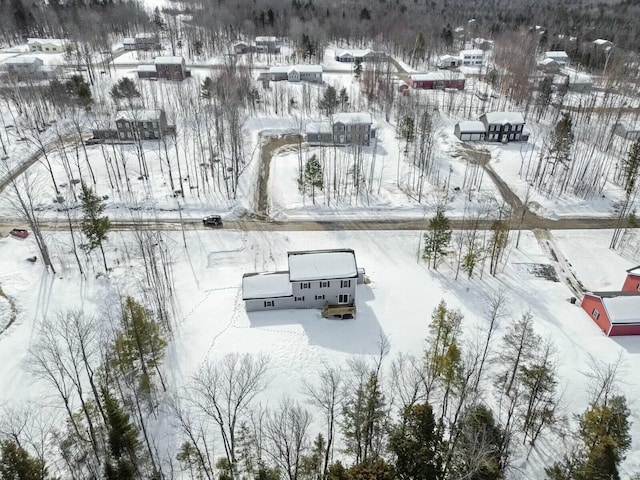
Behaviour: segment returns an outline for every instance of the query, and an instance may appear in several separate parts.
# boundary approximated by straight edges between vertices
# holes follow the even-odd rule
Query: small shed
[[[626,271],[627,276],[623,285],[622,290],[628,292],[639,294],[640,292],[640,266],[636,266]]]
[[[604,333],[608,336],[640,335],[640,297],[637,293],[622,291],[613,291],[609,292],[587,292],[583,298],[581,306]]]
[[[486,128],[483,122],[479,121],[463,121],[457,123],[454,128],[454,133],[456,137],[463,141],[484,141],[486,133]]]

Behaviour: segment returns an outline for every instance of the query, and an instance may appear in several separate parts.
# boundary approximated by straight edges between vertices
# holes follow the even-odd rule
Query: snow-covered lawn
[[[420,232],[281,232],[198,231],[186,233],[187,250],[178,232],[167,237],[173,259],[172,270],[175,279],[176,317],[177,328],[164,365],[171,391],[179,391],[207,358],[219,358],[229,352],[269,354],[273,378],[265,395],[273,402],[285,394],[300,396],[301,380],[312,378],[324,362],[343,364],[351,357],[376,354],[381,337],[390,341],[392,357],[400,352],[421,355],[432,311],[441,299],[464,314],[464,337],[472,343],[483,329],[482,314],[487,298],[500,288],[507,293],[512,318],[531,310],[538,334],[553,341],[557,349],[557,361],[564,408],[569,416],[586,408],[587,372],[592,359],[608,363],[621,358],[625,373],[640,369],[640,338],[607,339],[582,310],[566,301],[572,294],[563,284],[536,277],[531,266],[550,263],[530,232],[523,232],[519,249],[510,249],[506,265],[495,279],[485,271],[482,279],[454,281],[454,271],[445,264],[437,271],[428,270],[423,262],[417,260]],[[0,402],[36,401],[44,395],[44,386],[29,377],[24,363],[43,316],[80,307],[88,315],[99,315],[120,291],[135,292],[137,260],[130,256],[131,233],[111,233],[107,258],[114,269],[108,278],[80,280],[69,252],[70,244],[64,233],[49,235],[59,272],[55,277],[45,275],[40,264],[30,265],[24,258],[38,253],[32,238],[20,243],[11,238],[0,240],[0,284],[7,295],[15,299],[19,312],[17,322],[0,337]],[[357,286],[357,319],[346,321],[325,321],[316,310],[293,310],[245,313],[241,296],[241,277],[244,272],[285,270],[287,250],[354,248],[359,266],[365,268],[371,284]],[[594,258],[579,253],[593,248],[595,235],[600,242],[607,232],[571,236],[564,232],[556,232],[556,243],[587,285]],[[548,465],[559,449],[552,447],[557,438],[545,438],[528,462],[516,451],[516,467],[525,469],[521,478],[541,478],[543,465]],[[600,277],[619,284],[630,263],[620,259],[615,252],[602,248],[597,264],[608,272]],[[627,472],[640,462],[640,423],[634,422],[631,429],[633,444],[624,465]],[[633,399],[640,391],[640,376],[628,375],[620,384],[635,409]],[[177,435],[164,439],[177,448],[180,440]],[[499,331],[504,334],[510,322],[504,320]],[[496,407],[490,392],[485,400]]]

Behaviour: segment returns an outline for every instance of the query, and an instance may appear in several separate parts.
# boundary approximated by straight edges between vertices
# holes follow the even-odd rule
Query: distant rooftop
[[[44,43],[60,46],[64,46],[67,41],[63,39],[43,38],[44,39],[36,38],[28,38],[27,41],[28,45],[37,44],[46,44]]]
[[[446,72],[440,71],[438,72],[414,73],[410,74],[410,78],[414,81],[433,81],[456,80],[463,80],[466,78],[464,74],[459,72],[446,71]]]

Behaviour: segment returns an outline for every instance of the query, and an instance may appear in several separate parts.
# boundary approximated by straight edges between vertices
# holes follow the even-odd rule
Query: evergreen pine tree
[[[332,115],[335,111],[338,105],[338,100],[336,91],[333,86],[328,86],[324,92],[323,97],[320,101],[319,104],[320,109],[327,115]]]
[[[640,140],[636,140],[631,146],[627,155],[623,160],[622,171],[622,181],[624,190],[628,197],[631,197],[636,187],[638,175],[640,171]]]
[[[353,72],[356,79],[359,79],[361,76],[363,68],[362,67],[362,62],[359,58],[355,60]]]
[[[110,92],[111,98],[117,103],[119,100],[126,99],[130,105],[134,98],[140,98],[140,93],[135,84],[131,79],[127,77],[123,77],[111,88]]]
[[[111,227],[110,219],[106,216],[102,216],[105,206],[104,201],[99,197],[83,182],[81,184],[81,194],[80,199],[82,204],[83,216],[81,227],[82,231],[87,238],[88,244],[82,245],[86,251],[90,252],[99,247],[102,255],[105,271],[108,271],[103,244],[107,239],[107,235]]]
[[[103,405],[107,419],[109,454],[108,458],[105,464],[105,478],[108,480],[131,480],[137,477],[137,462],[139,457],[140,443],[138,439],[138,432],[136,428],[129,420],[129,416],[121,407],[116,400],[111,394],[107,388],[102,388]]]
[[[131,297],[126,297],[123,304],[120,328],[116,335],[113,356],[114,367],[119,371],[139,379],[139,388],[142,393],[149,394],[153,389],[152,376],[158,369],[166,348],[166,342],[162,336],[158,325],[151,316],[150,312]]]
[[[444,211],[445,209],[444,204],[437,204],[435,216],[430,219],[429,224],[429,231],[424,234],[424,238],[425,244],[423,252],[423,256],[430,264],[435,270],[440,261],[447,253],[447,249],[450,244],[452,233],[449,219],[445,215]]]
[[[215,83],[211,77],[207,75],[204,79],[201,84],[201,97],[207,100],[211,100],[215,94]]]
[[[418,404],[404,408],[400,422],[391,431],[388,446],[395,458],[395,467],[397,478],[404,480],[437,480],[442,478],[441,445],[442,441],[437,432],[436,424],[431,405],[427,404]]]
[[[43,461],[37,458],[31,457],[27,451],[21,447],[13,440],[0,441],[0,479],[5,480],[43,480],[49,477]]]
[[[339,100],[341,108],[344,111],[348,105],[349,101],[349,96],[348,96],[346,88],[343,87],[340,91],[339,96]]]
[[[572,130],[572,121],[569,113],[565,112],[557,123],[551,135],[550,147],[549,149],[548,156],[552,164],[552,168],[551,175],[554,175],[557,167],[561,165],[567,168],[570,161],[571,149],[573,143],[574,137]]]
[[[324,185],[323,178],[323,169],[315,154],[313,154],[306,163],[304,170],[299,181],[299,188],[303,193],[307,187],[311,187],[312,199],[313,203],[315,204],[315,188],[323,189]]]

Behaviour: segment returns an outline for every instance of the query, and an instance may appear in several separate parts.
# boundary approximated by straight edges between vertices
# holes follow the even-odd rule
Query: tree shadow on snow
[[[286,325],[301,325],[310,344],[316,346],[351,354],[379,354],[381,341],[386,340],[386,336],[381,327],[373,310],[365,302],[374,298],[372,289],[367,285],[359,285],[357,291],[357,298],[356,303],[357,313],[355,318],[346,320],[322,318],[320,309],[294,309],[274,311],[254,312],[246,313],[252,328],[271,328]]]

